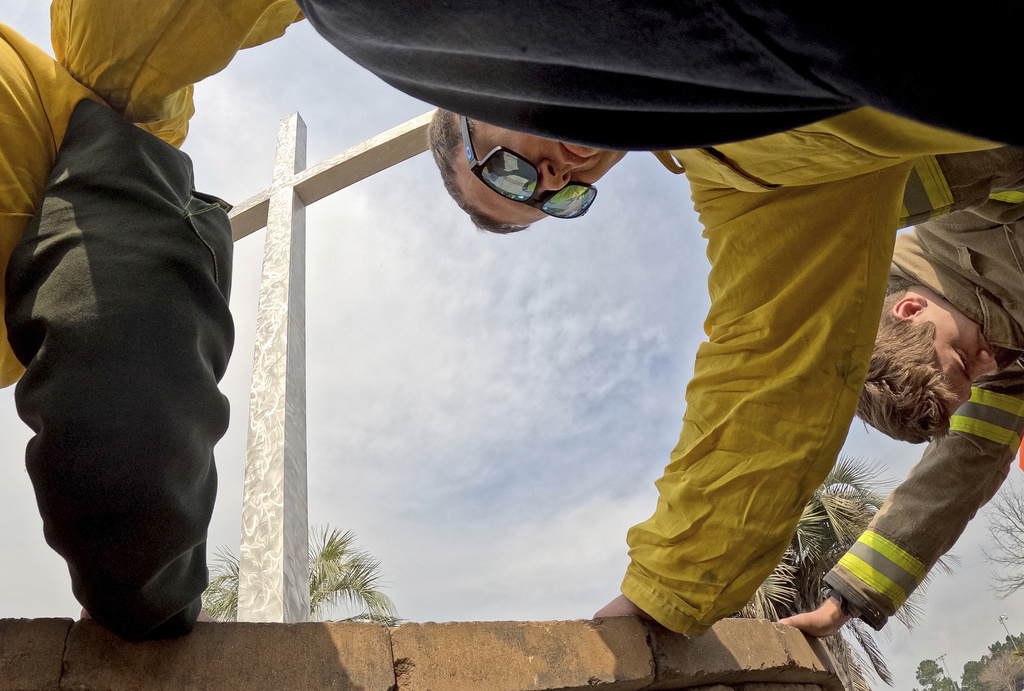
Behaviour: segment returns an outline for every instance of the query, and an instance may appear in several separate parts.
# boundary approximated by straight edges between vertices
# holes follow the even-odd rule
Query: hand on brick
[[[644,611],[623,595],[619,595],[595,614],[594,618],[604,617],[625,616],[631,615],[650,620],[654,619]]]
[[[817,637],[821,637],[835,634],[851,617],[842,613],[839,603],[831,598],[826,598],[823,604],[813,611],[799,614],[779,620],[779,623],[786,624],[797,628],[806,634]]]

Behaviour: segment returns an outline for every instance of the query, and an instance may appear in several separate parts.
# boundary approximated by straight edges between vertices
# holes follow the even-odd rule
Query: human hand
[[[645,619],[652,620],[654,619],[648,614],[623,595],[619,595],[595,614],[594,618],[604,617],[627,616],[638,616]]]
[[[806,634],[817,637],[821,637],[835,634],[851,617],[842,613],[839,603],[831,598],[826,598],[822,605],[814,611],[799,614],[779,620],[780,623],[792,626],[799,629]]]

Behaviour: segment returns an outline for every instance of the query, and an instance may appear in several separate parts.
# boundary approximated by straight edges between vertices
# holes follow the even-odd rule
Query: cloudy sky
[[[633,153],[601,181],[597,205],[583,220],[542,222],[530,231],[506,238],[478,233],[445,194],[432,161],[425,154],[332,196],[308,209],[307,346],[310,522],[355,530],[362,546],[378,557],[401,617],[415,621],[586,618],[616,595],[627,562],[624,532],[654,511],[654,483],[679,435],[684,396],[708,303],[704,244],[684,179],[667,173],[650,154]],[[297,110],[307,122],[310,165],[431,109],[362,71],[301,23],[276,43],[245,52],[225,71],[197,86],[197,112],[185,150],[194,158],[198,187],[236,203],[269,186],[278,120]],[[1024,630],[1023,596],[999,602],[989,591],[984,519],[979,518],[955,548],[962,561],[954,577],[938,576],[929,592],[926,617],[912,633],[894,623],[883,645],[901,691],[910,691],[918,662],[944,653],[953,676],[1005,634],[996,617],[1006,611],[1012,632]],[[0,531],[0,617],[77,616],[65,565],[45,544],[22,454],[30,433],[16,417],[11,389],[0,391],[0,510],[6,530]],[[238,551],[247,413],[263,232],[238,242],[232,303],[238,338],[223,389],[232,403],[233,423],[217,450],[220,490],[209,543]],[[904,477],[922,448],[891,442],[855,423],[843,453],[879,463],[890,481]],[[3,21],[48,48],[48,8],[36,0],[7,0]]]

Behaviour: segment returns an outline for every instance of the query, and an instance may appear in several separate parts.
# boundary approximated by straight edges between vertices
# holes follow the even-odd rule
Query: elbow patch
[[[1015,452],[1021,446],[1021,431],[1024,427],[1024,401],[1017,398],[975,387],[968,402],[956,411],[950,421],[950,430],[974,435],[995,443],[1008,446]]]

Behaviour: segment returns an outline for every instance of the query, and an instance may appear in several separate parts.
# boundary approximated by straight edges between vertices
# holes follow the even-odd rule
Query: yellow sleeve
[[[54,0],[51,6],[51,36],[57,61],[8,27],[0,25],[0,209],[0,277],[5,273],[9,256],[35,210],[74,106],[83,99],[104,100],[145,130],[178,147],[184,140],[193,111],[192,84],[225,68],[237,51],[281,36],[289,24],[303,18],[294,0],[234,0],[215,4],[198,0]],[[24,372],[7,344],[6,330],[0,319],[0,387],[12,384]],[[0,310],[3,305],[3,285],[0,281]]]
[[[79,81],[144,129],[178,147],[185,138],[193,110],[192,85],[225,68],[237,51],[279,37],[290,24],[303,18],[294,0],[237,0],[215,3],[193,0],[153,0],[129,2],[114,0],[54,0],[51,6],[51,38],[56,59]]]
[[[4,276],[10,255],[33,214],[40,199],[71,113],[77,103],[86,98],[96,98],[91,92],[71,78],[50,56],[9,27],[0,24],[0,161],[0,277]],[[22,376],[23,369],[8,346],[5,322],[0,318],[0,387],[9,385]],[[4,306],[4,283],[0,280],[0,312]]]
[[[894,241],[896,222],[910,161],[848,179],[815,185],[786,187],[755,193],[698,188],[694,196],[709,244],[711,309],[704,328],[709,338],[698,350],[694,377],[688,388],[683,431],[663,476],[657,483],[660,495],[655,515],[628,533],[631,560],[621,592],[670,630],[699,635],[718,620],[741,608],[782,557],[805,503],[833,465],[852,420],[876,332]]]

